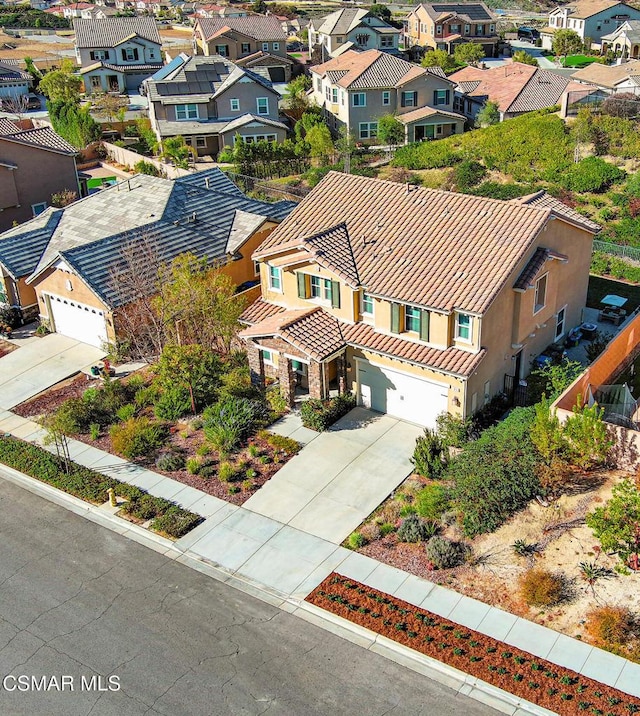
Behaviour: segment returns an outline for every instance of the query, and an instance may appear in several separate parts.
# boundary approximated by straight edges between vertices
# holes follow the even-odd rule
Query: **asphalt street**
[[[488,716],[497,712],[376,655],[164,557],[0,479],[0,714],[39,716],[135,716],[142,713],[175,716],[282,714],[287,716],[412,714]]]

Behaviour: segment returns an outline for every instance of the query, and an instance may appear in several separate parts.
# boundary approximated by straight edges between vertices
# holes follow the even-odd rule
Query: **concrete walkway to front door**
[[[332,426],[330,430],[313,439],[268,482],[244,504],[244,508],[338,545],[413,471],[410,461],[416,438],[423,432],[420,427],[362,408],[356,408]]]

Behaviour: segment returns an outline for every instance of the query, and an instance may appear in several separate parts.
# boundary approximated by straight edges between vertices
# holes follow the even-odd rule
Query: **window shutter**
[[[418,106],[418,93],[419,92],[415,91],[413,93],[413,106],[416,107]]]
[[[331,280],[331,306],[334,308],[340,308],[340,282]]]
[[[96,53],[94,51],[90,51],[90,59],[94,61],[96,60]]]
[[[420,316],[420,339],[424,341],[429,341],[429,312],[422,310]]]
[[[298,297],[301,298],[307,298],[307,292],[306,285],[307,287],[306,275],[302,272],[297,273],[297,277]]]
[[[446,104],[448,105],[450,102],[450,90],[446,90]]]
[[[121,51],[123,61],[127,61],[127,57],[125,49],[123,48]]]
[[[400,305],[395,303],[391,303],[391,333],[400,333]]]
[[[433,106],[437,106],[438,100],[438,95],[437,90],[434,90],[433,95]]]
[[[406,106],[405,95],[405,91],[401,92],[401,107],[405,107]]]
[[[134,60],[137,61],[139,59],[138,50],[137,48],[133,48],[134,52]]]

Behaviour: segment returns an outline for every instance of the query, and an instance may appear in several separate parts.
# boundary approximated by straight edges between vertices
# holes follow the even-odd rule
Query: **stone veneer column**
[[[326,367],[323,363],[311,360],[309,364],[308,372],[309,394],[311,398],[324,399],[328,396],[328,383]]]
[[[296,379],[295,372],[292,367],[292,361],[280,353],[279,359],[278,376],[281,394],[290,407],[294,406]]]
[[[341,396],[346,392],[346,352],[336,358],[336,363],[338,382],[338,391]]]
[[[246,346],[251,379],[251,383],[259,388],[264,389],[265,385],[265,378],[263,352],[259,350],[257,345],[253,343],[247,343],[247,348]]]

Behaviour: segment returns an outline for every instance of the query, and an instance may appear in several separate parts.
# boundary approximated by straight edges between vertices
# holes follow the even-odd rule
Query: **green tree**
[[[566,451],[568,446],[559,420],[555,411],[551,411],[550,406],[550,402],[544,395],[542,400],[534,406],[535,414],[535,418],[531,426],[531,438],[538,452],[545,463],[550,464],[557,457]]]
[[[549,363],[532,371],[528,380],[528,396],[532,402],[537,402],[545,396],[552,402],[559,397],[584,370],[581,362],[564,359],[559,364]]]
[[[77,75],[73,74],[73,66],[69,61],[63,60],[60,69],[49,72],[40,80],[39,89],[50,101],[55,102],[61,101],[78,103],[80,98],[80,93],[83,88],[83,80]]]
[[[251,5],[251,11],[254,13],[265,14],[268,8],[265,0],[255,0]]]
[[[311,157],[326,159],[335,152],[334,145],[329,128],[324,124],[316,124],[309,129],[304,140],[309,144]]]
[[[112,94],[102,94],[94,103],[94,110],[95,114],[101,117],[105,117],[108,121],[113,122],[118,116],[122,109],[126,109],[128,102],[127,98],[122,98]]]
[[[585,518],[586,523],[593,531],[596,538],[600,540],[604,552],[616,552],[624,565],[630,562],[637,569],[640,551],[640,493],[629,478],[614,486],[611,499],[602,506],[597,508]]]
[[[383,144],[394,145],[404,144],[405,140],[405,127],[393,114],[388,114],[379,118],[378,123],[378,137]]]
[[[162,155],[164,159],[172,162],[177,168],[187,169],[189,165],[189,159],[191,155],[191,151],[188,145],[186,145],[184,138],[180,135],[173,137],[169,137],[164,140],[162,144]]]
[[[188,390],[192,413],[195,414],[207,404],[213,401],[216,389],[219,383],[220,362],[217,356],[204,346],[195,344],[171,345],[165,347],[157,364],[157,375],[162,385],[167,389],[171,389],[180,386]]]
[[[604,411],[595,404],[591,406],[585,405],[581,407],[582,399],[578,394],[577,402],[570,417],[564,422],[563,433],[568,439],[571,459],[573,463],[584,469],[604,464],[607,460],[614,442],[609,436],[607,426],[602,417]]]
[[[446,72],[452,70],[456,65],[455,59],[445,51],[437,49],[428,51],[424,54],[421,63],[422,67],[428,68],[431,67],[439,67]]]
[[[295,134],[298,141],[303,140],[310,128],[319,124],[324,124],[324,120],[320,108],[314,105],[307,108],[301,116],[299,121],[295,123]]]
[[[513,61],[533,66],[537,66],[538,64],[537,59],[530,54],[524,50],[519,50],[514,52],[512,57]]]
[[[371,5],[369,9],[369,13],[374,16],[388,23],[391,21],[392,15],[391,10],[385,5],[376,3]]]
[[[47,109],[54,130],[71,144],[79,149],[83,149],[90,143],[99,139],[101,131],[100,127],[91,115],[89,106],[80,106],[76,101],[47,101]]]
[[[457,63],[462,64],[468,64],[475,65],[484,58],[485,54],[483,47],[479,44],[471,42],[456,45],[454,52],[454,57]]]
[[[38,89],[39,83],[42,78],[42,74],[36,67],[32,58],[25,55],[24,59],[26,70],[31,76],[32,78],[34,89]]]
[[[500,123],[500,116],[499,105],[495,102],[487,100],[476,116],[475,125],[479,128],[484,128]]]
[[[300,75],[287,83],[283,100],[284,106],[292,117],[296,120],[300,120],[303,114],[308,110],[310,105],[307,91],[311,86],[311,79],[305,75]]]
[[[575,30],[567,29],[559,29],[553,34],[552,51],[556,57],[561,57],[563,66],[565,60],[568,55],[576,53],[582,50],[583,46],[582,40]]]

